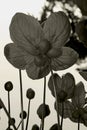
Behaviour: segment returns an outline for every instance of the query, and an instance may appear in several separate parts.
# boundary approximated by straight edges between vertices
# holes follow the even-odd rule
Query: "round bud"
[[[49,115],[50,114],[50,110],[48,105],[44,104],[41,104],[38,109],[37,112],[38,115],[40,119],[42,119]]]
[[[29,88],[26,93],[26,97],[29,99],[33,99],[35,95],[34,89],[33,91],[31,88]]]
[[[37,124],[33,125],[31,130],[39,130],[39,128]]]
[[[52,130],[62,130],[61,126],[57,125],[59,124],[55,124],[49,129]]]
[[[15,119],[13,118],[12,117],[9,121],[10,126],[11,125],[14,125],[15,123]]]
[[[13,85],[11,81],[7,81],[9,82],[6,82],[4,86],[6,91],[8,91],[8,92],[12,90],[13,89]]]
[[[26,111],[23,111],[23,119],[26,119],[27,115]],[[22,113],[20,113],[20,118],[22,118]]]
[[[34,58],[34,61],[35,65],[41,67],[45,65],[48,60],[48,57],[44,55],[43,56],[41,55],[37,56]]]

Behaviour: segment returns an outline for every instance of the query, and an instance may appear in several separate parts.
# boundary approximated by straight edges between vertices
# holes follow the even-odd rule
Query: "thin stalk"
[[[18,125],[17,128],[17,130],[18,130],[23,120],[21,120]]]
[[[4,110],[9,120],[11,120],[11,118],[8,111],[7,110],[2,100],[1,99],[0,97],[0,104],[1,106]],[[12,124],[12,125],[14,129],[14,130],[18,130],[17,129],[15,125],[16,124]]]
[[[45,105],[46,99],[46,77],[44,77],[44,85],[43,98],[43,105]],[[42,123],[42,130],[44,130],[44,117],[43,116],[41,121]]]
[[[64,103],[62,103],[62,111],[61,122],[61,130],[63,127],[63,122],[64,110]]]
[[[8,90],[8,109],[9,115],[11,118],[10,107],[10,92]],[[9,119],[8,126],[10,130],[10,121]]]
[[[78,130],[80,130],[80,117],[78,120]]]
[[[23,92],[22,83],[22,78],[21,69],[19,69],[19,73],[20,85],[20,96],[21,106],[21,110],[22,120],[23,120]],[[24,130],[24,121],[23,121],[22,122],[22,130]]]
[[[54,90],[55,97],[56,99],[56,103],[57,115],[57,119],[58,125],[60,125],[60,121],[59,112],[59,106],[57,102],[57,97],[56,88],[53,75],[53,72],[50,66],[51,76],[52,74],[52,79]]]
[[[28,128],[29,121],[30,109],[30,100],[29,98],[28,106],[28,110],[27,114],[28,112],[27,116],[26,127],[26,129],[25,130],[29,129]]]

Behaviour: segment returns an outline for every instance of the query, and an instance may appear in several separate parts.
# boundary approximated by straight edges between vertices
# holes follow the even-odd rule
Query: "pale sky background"
[[[17,126],[20,119],[19,117],[20,109],[20,100],[19,85],[19,81],[18,72],[20,72],[9,63],[8,62],[4,56],[3,51],[4,47],[6,44],[11,42],[10,36],[9,33],[9,26],[12,18],[15,13],[18,12],[29,13],[34,16],[39,18],[42,11],[42,7],[44,6],[45,0],[6,0],[1,0],[0,3],[0,96],[4,102],[7,108],[7,93],[4,89],[4,86],[5,82],[10,81],[12,81],[14,88],[12,92],[11,93],[11,108],[12,106],[11,113],[12,117],[15,117],[16,119],[16,124]],[[30,130],[33,124],[40,124],[40,120],[36,114],[36,111],[38,107],[42,102],[43,83],[43,79],[34,81],[27,77],[26,72],[24,71],[22,71],[23,77],[23,83],[24,101],[24,109],[27,110],[27,105],[28,101],[26,98],[26,90],[31,87],[31,88],[35,90],[36,96],[35,94],[35,99],[32,100],[31,105],[30,124],[29,129],[27,130]],[[47,87],[47,92],[46,103],[49,104],[51,110],[51,114],[46,119],[45,126],[45,130],[49,130],[49,129],[52,125],[52,124],[56,123],[56,113],[54,109],[54,99],[51,95],[51,94]],[[70,72],[75,76],[76,82],[83,80],[84,82],[85,85],[87,85],[86,81],[84,81],[78,73],[75,71],[76,65],[75,65],[69,69],[59,73],[61,76],[63,73]],[[0,112],[0,130],[5,130],[7,127],[7,117],[2,109]],[[77,124],[75,124],[68,120],[64,120],[64,130],[77,130]],[[81,126],[81,130],[86,130],[87,128],[82,125]],[[48,75],[47,79],[49,77]],[[19,130],[21,130],[20,128]]]

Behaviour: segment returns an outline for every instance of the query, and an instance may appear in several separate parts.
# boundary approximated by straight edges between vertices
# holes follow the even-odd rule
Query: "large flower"
[[[50,71],[50,66],[54,71],[65,69],[73,65],[76,61],[78,57],[78,55],[74,50],[67,47],[63,47],[68,39],[70,34],[70,24],[67,16],[63,12],[60,12],[56,13],[52,13],[46,21],[44,25],[43,30],[42,28],[37,20],[33,17],[32,16],[21,13],[16,13],[12,19],[10,26],[10,36],[14,43],[11,43],[5,46],[4,53],[7,59],[11,64],[17,68],[22,69],[26,69],[26,71],[29,77],[33,79],[38,79],[43,77],[47,75]]]
[[[75,87],[74,91],[74,95],[72,99],[71,98],[71,102],[69,101],[65,101],[64,104],[64,118],[68,118],[72,121],[74,122],[78,122],[79,120],[79,122],[85,124],[83,125],[87,126],[87,105],[85,103],[85,91],[84,84],[81,82],[79,82]],[[60,109],[59,111],[61,116],[62,113],[61,110],[61,106],[59,107]]]

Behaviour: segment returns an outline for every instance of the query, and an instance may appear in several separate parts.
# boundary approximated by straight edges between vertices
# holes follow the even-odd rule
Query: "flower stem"
[[[45,106],[46,98],[46,77],[44,77],[44,86],[43,99],[43,103]],[[44,118],[42,118],[42,130],[44,130]]]
[[[17,130],[18,130],[23,120],[21,120],[18,125],[17,128]]]
[[[80,118],[78,118],[78,130],[80,130]]]
[[[43,98],[43,105],[45,105],[46,99],[46,77],[44,77],[44,85]],[[42,117],[42,122],[41,120],[42,124],[42,130],[44,130],[44,117]]]
[[[22,83],[22,78],[21,69],[19,69],[19,73],[20,83],[20,98],[21,104],[21,108],[22,120],[23,120],[23,92]],[[22,122],[22,130],[24,130],[24,121],[23,121]]]
[[[26,129],[25,130],[29,129],[28,128],[29,121],[30,109],[30,100],[29,98],[28,107],[27,118],[26,125]]]
[[[10,121],[11,119],[11,118],[8,111],[7,110],[2,100],[1,99],[0,97],[0,105],[4,110],[6,114],[9,119]],[[17,130],[16,126],[14,125],[16,124],[12,124],[14,129],[15,130]]]
[[[61,123],[61,130],[62,130],[63,126],[63,122],[64,110],[64,103],[62,103],[62,112]]]
[[[8,109],[9,115],[11,118],[10,107],[10,92],[8,90]],[[8,126],[10,130],[10,121],[9,119]]]
[[[56,101],[56,105],[57,113],[57,121],[59,126],[60,126],[60,122],[59,111],[59,106],[57,102],[57,97],[56,88],[53,75],[53,72],[50,66],[51,76],[52,74],[52,79],[54,90],[55,97]]]

